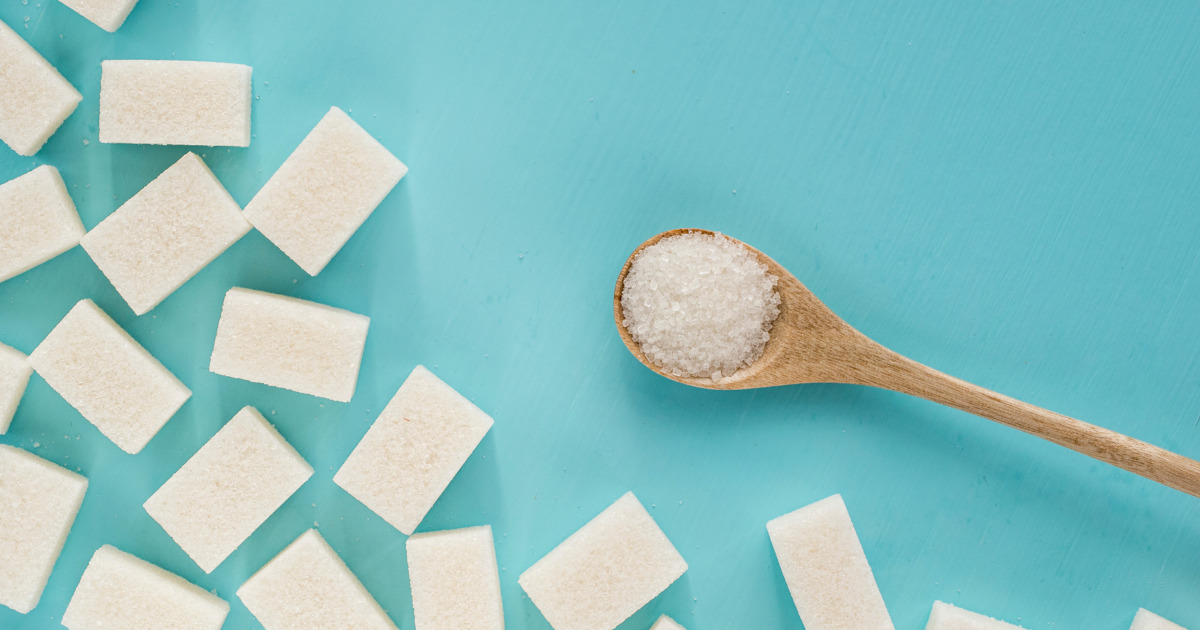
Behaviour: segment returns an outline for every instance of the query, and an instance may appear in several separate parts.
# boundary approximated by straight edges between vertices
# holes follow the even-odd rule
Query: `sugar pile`
[[[753,363],[762,355],[772,324],[779,313],[780,298],[775,288],[778,281],[751,251],[736,241],[720,234],[690,232],[665,238],[642,250],[635,258],[625,279],[621,301],[623,324],[649,360],[673,376],[710,377],[715,381]]]

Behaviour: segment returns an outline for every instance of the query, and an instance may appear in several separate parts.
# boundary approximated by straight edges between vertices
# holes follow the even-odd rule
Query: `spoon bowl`
[[[754,254],[778,280],[776,290],[780,297],[779,313],[760,358],[748,366],[718,380],[702,377],[686,377],[670,374],[649,360],[625,327],[621,303],[625,278],[639,252],[667,237],[688,233],[715,234],[702,229],[677,229],[658,234],[641,244],[628,258],[618,276],[614,292],[614,316],[621,339],[639,361],[662,376],[691,386],[722,390],[745,389],[806,383],[838,383],[872,386],[912,395],[981,416],[1042,438],[1200,498],[1200,462],[1094,425],[1026,403],[952,377],[898,354],[867,337],[840,318],[780,264],[753,247],[727,236]]]
[[[667,237],[690,233],[716,235],[712,231],[700,229],[677,229],[658,234],[644,242],[630,255],[618,276],[614,293],[614,315],[622,341],[640,362],[666,378],[701,388],[725,390],[746,389],[802,383],[866,383],[853,377],[870,367],[875,354],[887,351],[838,317],[791,273],[764,253],[742,242],[724,235],[752,252],[767,268],[768,273],[778,278],[776,290],[780,296],[779,314],[773,325],[761,357],[753,363],[719,380],[703,377],[674,376],[649,360],[623,324],[622,299],[625,279],[636,257],[641,251]]]

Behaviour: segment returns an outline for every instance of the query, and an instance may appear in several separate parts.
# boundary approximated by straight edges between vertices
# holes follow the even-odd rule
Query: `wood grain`
[[[614,315],[622,341],[640,362],[664,377],[696,387],[727,390],[760,388],[805,383],[838,383],[872,386],[912,395],[999,422],[1200,498],[1200,462],[1110,430],[1059,414],[957,379],[889,350],[853,328],[829,309],[791,273],[759,250],[743,243],[779,280],[777,288],[781,298],[780,313],[761,358],[751,365],[719,381],[698,377],[677,377],[666,372],[648,360],[623,324],[621,301],[624,280],[638,252],[664,238],[688,232],[714,234],[701,229],[677,229],[659,234],[641,244],[630,256],[618,276],[614,292]]]

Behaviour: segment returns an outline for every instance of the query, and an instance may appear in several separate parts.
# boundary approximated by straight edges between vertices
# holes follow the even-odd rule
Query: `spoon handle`
[[[1039,437],[1194,496],[1200,497],[1200,462],[1113,431],[1035,406],[947,375],[889,350],[884,360],[877,363],[880,369],[862,383],[916,396],[989,419]]]

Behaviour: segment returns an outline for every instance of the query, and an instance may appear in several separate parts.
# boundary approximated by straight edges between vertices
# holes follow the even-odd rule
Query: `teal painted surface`
[[[977,418],[891,393],[839,386],[807,386],[734,393],[699,391],[668,382],[637,365],[616,336],[609,307],[612,284],[627,253],[653,233],[685,225],[717,229],[746,240],[787,266],[844,318],[888,346],[957,376],[1200,459],[1200,109],[1200,6],[1189,2],[825,3],[645,2],[212,2],[143,0],[117,34],[106,34],[54,1],[0,4],[0,17],[24,35],[84,93],[84,102],[35,159],[0,150],[0,180],[45,162],[59,166],[89,229],[179,157],[186,148],[103,145],[96,140],[100,60],[108,58],[172,58],[241,62],[255,67],[252,147],[200,151],[235,198],[244,205],[331,104],[342,107],[411,167],[412,171],[322,274],[311,279],[261,236],[253,232],[148,315],[136,318],[80,248],[0,285],[0,340],[29,353],[77,299],[92,297],[196,393],[139,456],[121,453],[35,375],[5,442],[88,474],[92,486],[39,607],[27,617],[0,609],[0,628],[53,628],[94,549],[108,542],[190,579],[232,602],[228,628],[257,627],[233,593],[244,579],[314,522],[402,628],[413,628],[402,536],[330,482],[334,472],[414,365],[425,364],[495,417],[496,425],[420,529],[493,524],[509,628],[549,627],[515,582],[519,573],[628,489],[637,494],[691,565],[685,577],[621,628],[641,629],[666,612],[691,629],[801,628],[763,528],[767,520],[838,491],[845,498],[897,628],[921,629],[936,598],[1036,629],[1123,629],[1142,605],[1191,628],[1200,626],[1200,501]],[[237,410],[248,403],[261,409],[316,470],[314,477],[225,563],[205,576],[142,510],[141,503]],[[316,300],[373,317],[356,396],[341,404],[212,375],[206,369],[224,291],[235,284]]]

